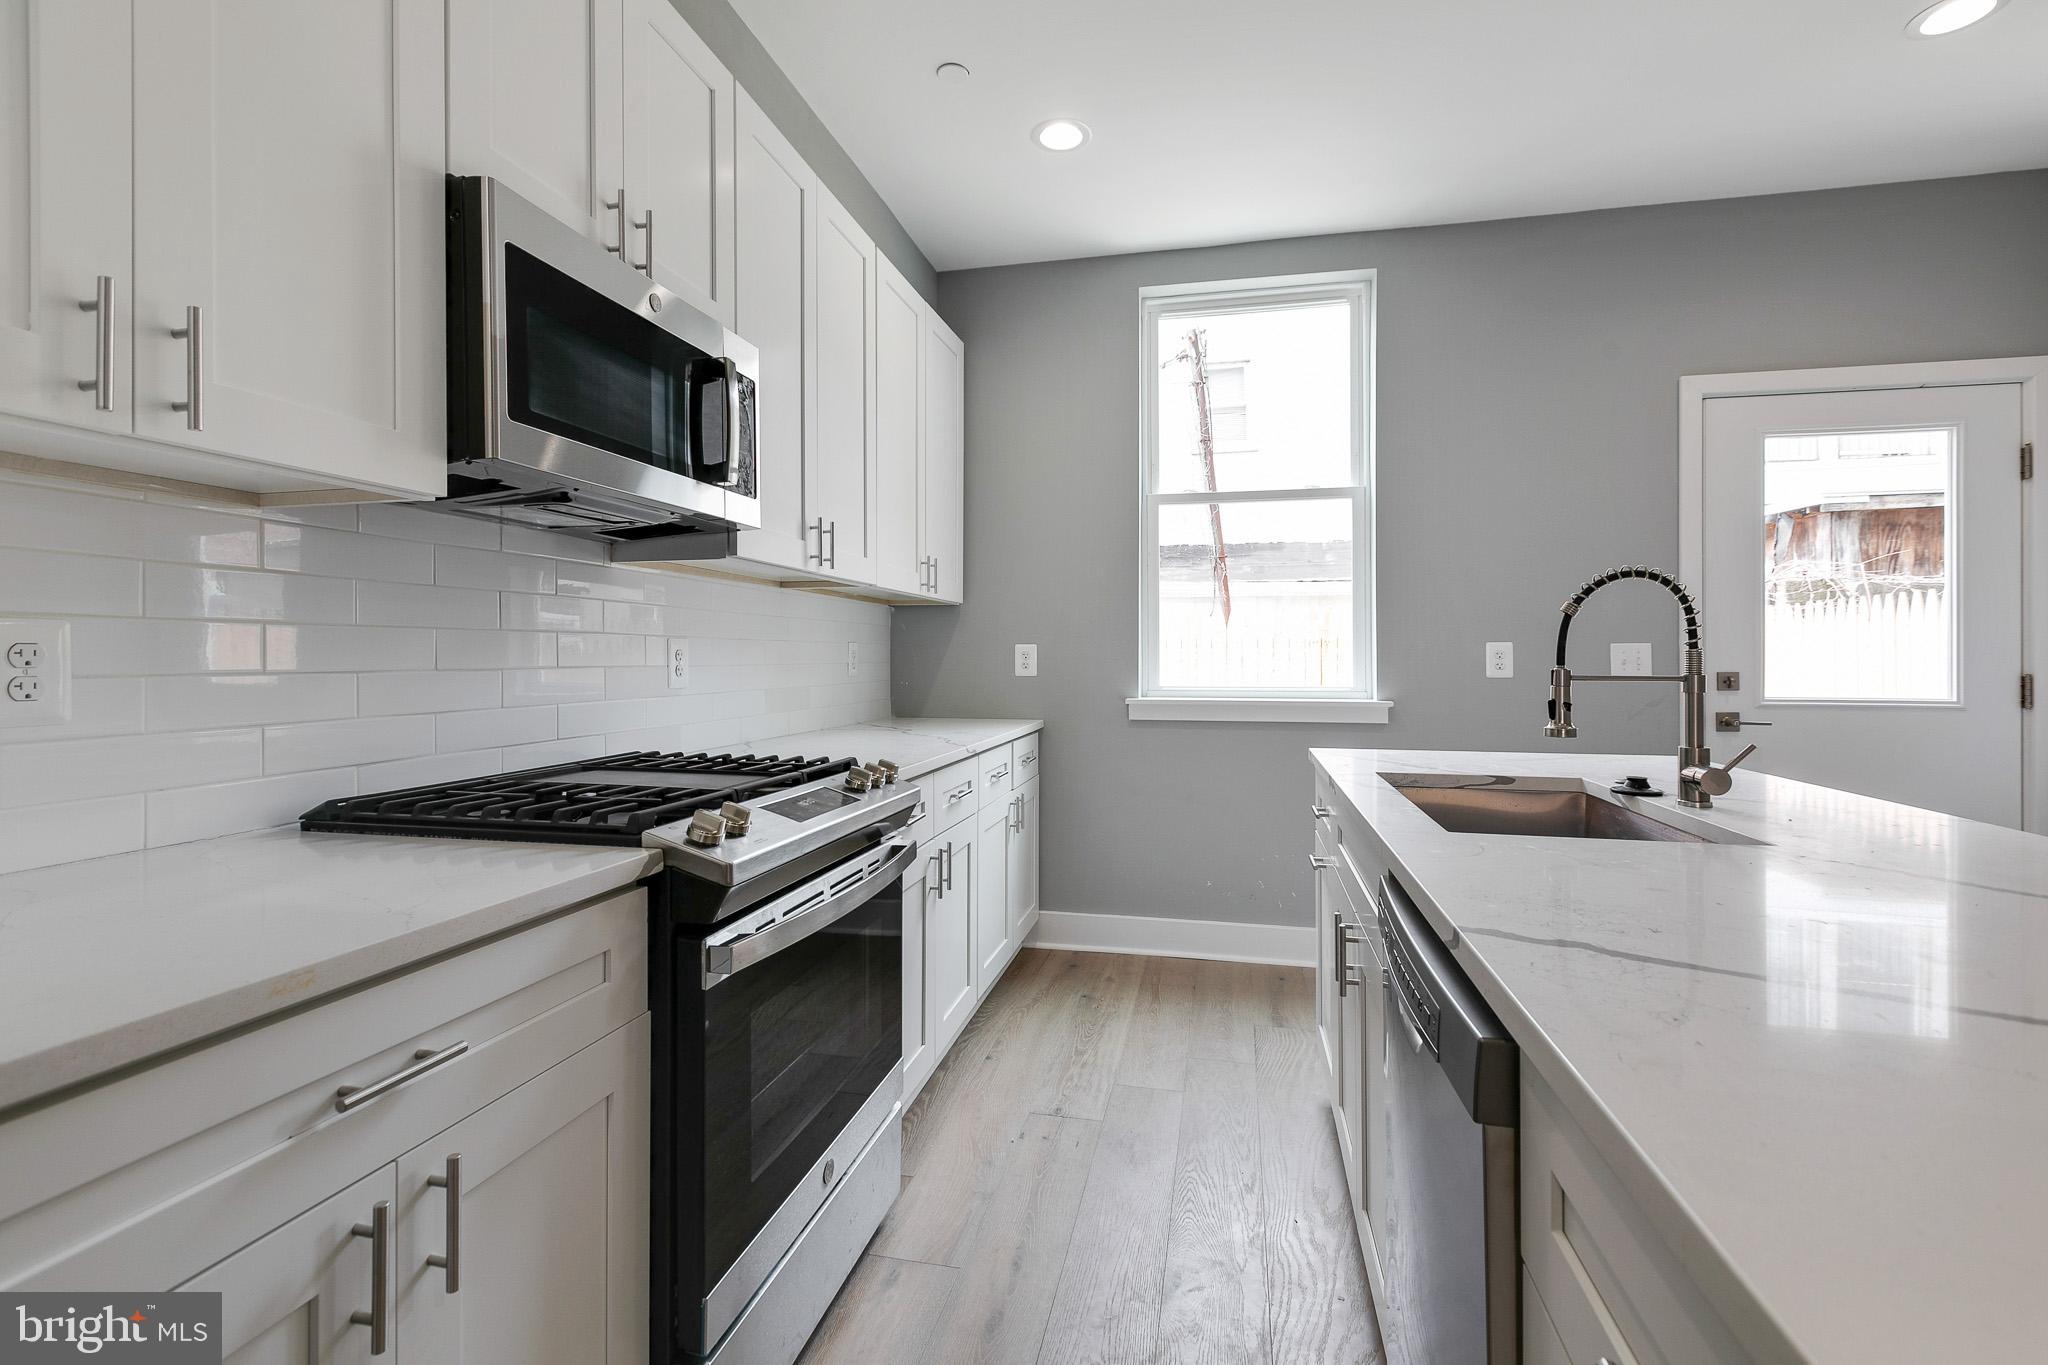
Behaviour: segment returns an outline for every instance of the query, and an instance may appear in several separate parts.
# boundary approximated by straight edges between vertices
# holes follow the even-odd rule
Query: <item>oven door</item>
[[[706,1353],[723,1337],[872,1135],[893,1112],[900,1092],[903,872],[917,857],[914,843],[893,843],[867,850],[699,940],[693,963],[684,943],[677,957],[679,995],[701,1060],[698,1086],[677,1093],[678,1183],[696,1185],[679,1200],[677,1307],[700,1306],[697,1329],[682,1331],[686,1346]]]

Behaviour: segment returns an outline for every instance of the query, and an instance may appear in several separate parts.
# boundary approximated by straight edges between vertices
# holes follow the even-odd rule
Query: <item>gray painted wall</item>
[[[670,0],[673,6],[716,54],[817,175],[915,289],[928,299],[935,299],[937,272],[900,222],[727,0]]]
[[[940,309],[967,341],[967,606],[893,613],[894,708],[901,715],[1044,716],[1044,904],[1047,909],[1282,923],[1307,922],[1309,746],[1536,749],[1558,604],[1585,577],[1618,561],[1676,567],[1676,380],[1690,373],[2048,353],[2048,171],[998,268],[942,275]],[[1138,289],[1142,285],[1363,267],[1379,272],[1377,416],[1379,670],[1393,723],[1382,726],[1131,723],[1122,704],[1136,681]],[[1579,750],[1667,752],[1674,742],[1677,702],[1659,689],[1593,688],[1581,698]],[[1604,592],[1574,630],[1574,662],[1604,667],[1609,640],[1653,640],[1659,672],[1675,667],[1675,626],[1657,589],[1627,584]],[[1517,677],[1489,682],[1480,671],[1484,641],[1515,641]],[[1012,644],[1039,643],[1040,676],[1012,677]]]

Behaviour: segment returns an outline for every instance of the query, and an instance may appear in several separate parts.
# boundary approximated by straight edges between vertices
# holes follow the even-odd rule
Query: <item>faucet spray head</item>
[[[1569,669],[1560,665],[1551,669],[1551,698],[1549,704],[1549,719],[1544,728],[1545,737],[1556,739],[1572,739],[1577,737],[1576,727],[1572,723],[1572,676]]]

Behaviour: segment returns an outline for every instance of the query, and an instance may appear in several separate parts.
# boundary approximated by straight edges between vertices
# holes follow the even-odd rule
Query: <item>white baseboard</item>
[[[1166,956],[1276,965],[1312,966],[1317,958],[1313,928],[1139,916],[1042,910],[1026,945],[1040,948]]]

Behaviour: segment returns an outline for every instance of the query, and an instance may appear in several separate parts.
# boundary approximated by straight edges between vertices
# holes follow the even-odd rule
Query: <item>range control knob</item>
[[[898,779],[899,767],[896,763],[885,760],[880,760],[867,765],[869,769],[877,774],[883,784],[894,784]]]
[[[726,832],[726,823],[719,813],[707,810],[701,810],[693,814],[685,833],[686,840],[693,845],[701,847],[715,847],[722,841]]]
[[[749,808],[732,802],[728,802],[723,805],[718,814],[724,826],[725,834],[730,837],[739,837],[746,834],[750,826],[752,812]]]
[[[863,767],[853,767],[846,772],[844,784],[847,790],[855,792],[866,792],[877,783],[873,774]]]

